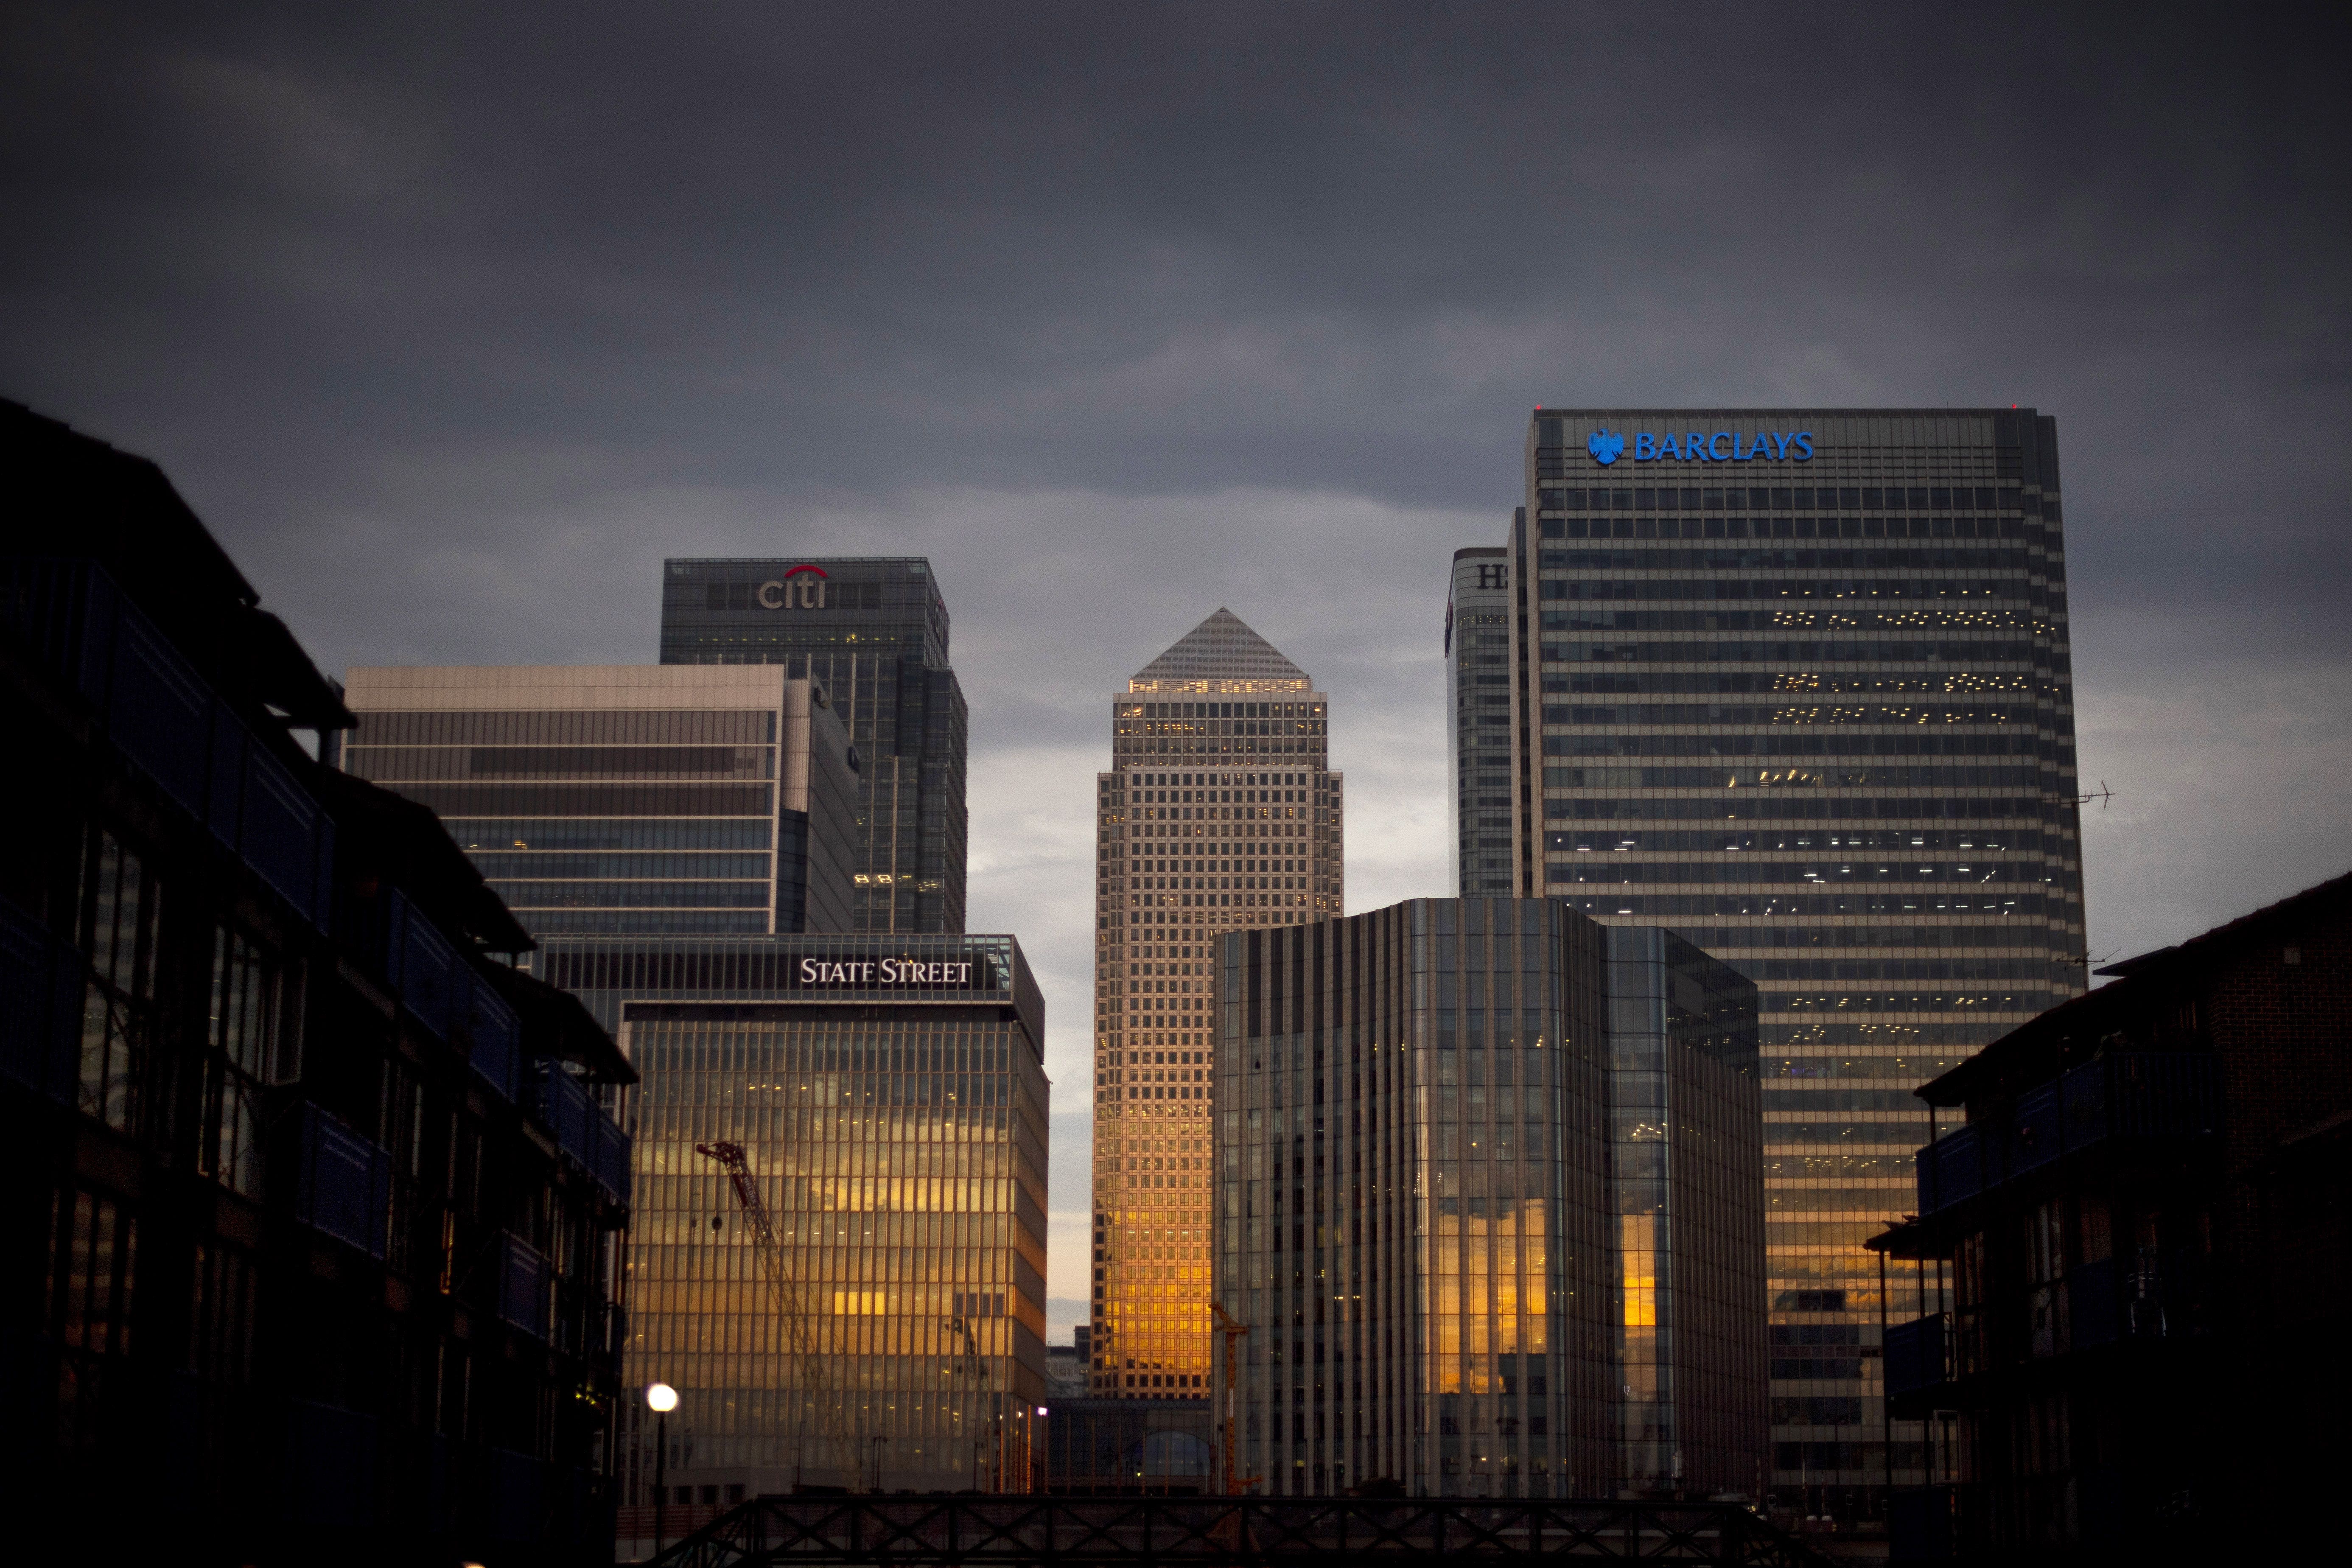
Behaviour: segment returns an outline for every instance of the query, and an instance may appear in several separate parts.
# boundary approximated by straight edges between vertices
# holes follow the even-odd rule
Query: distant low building
[[[1045,1350],[1044,1366],[1045,1396],[1049,1405],[1086,1396],[1087,1387],[1085,1363],[1076,1346],[1048,1345]]]
[[[2310,1510],[2341,1481],[2340,1421],[2352,1380],[2347,1214],[2352,1214],[2352,877],[2347,875],[2179,944],[2101,970],[2116,983],[2045,1013],[1917,1091],[1933,1107],[1965,1107],[1967,1124],[1918,1151],[1917,1215],[1873,1240],[1885,1257],[1922,1262],[1920,1289],[1885,1335],[1885,1379],[1895,1419],[1927,1419],[1931,1485],[1895,1500],[1896,1555],[1949,1554],[2013,1562],[2097,1549],[2127,1554],[2202,1550],[2213,1561],[2308,1531]]]
[[[10,522],[0,549],[0,802],[16,830],[0,837],[0,1468],[16,1500],[8,1532],[26,1562],[165,1552],[204,1562],[477,1561],[535,1564],[610,1563],[613,1441],[622,1337],[615,1236],[629,1224],[629,1143],[604,1110],[635,1075],[579,1003],[511,966],[532,941],[425,809],[315,762],[312,747],[353,721],[336,691],[152,464],[0,404],[0,458],[11,478]]]

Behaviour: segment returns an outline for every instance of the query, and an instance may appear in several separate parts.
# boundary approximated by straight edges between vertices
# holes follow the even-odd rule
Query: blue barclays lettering
[[[1673,434],[1635,433],[1632,438],[1633,459],[1638,462],[1674,460],[1688,462],[1711,462],[1763,460],[1806,462],[1813,456],[1813,439],[1811,432],[1758,432],[1752,445],[1739,432],[1719,431],[1712,434],[1692,431],[1679,437]],[[1623,436],[1610,436],[1604,445],[1596,435],[1593,456],[1604,466],[1613,462],[1625,443]]]

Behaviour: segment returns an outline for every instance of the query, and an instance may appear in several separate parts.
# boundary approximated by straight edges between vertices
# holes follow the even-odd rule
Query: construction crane
[[[1225,1407],[1222,1426],[1223,1486],[1225,1496],[1243,1496],[1245,1488],[1263,1482],[1262,1475],[1237,1479],[1235,1471],[1235,1421],[1234,1411],[1238,1341],[1250,1333],[1248,1326],[1235,1322],[1218,1301],[1211,1300],[1210,1307],[1217,1321],[1217,1331],[1223,1337]]]
[[[722,1165],[751,1230],[769,1291],[793,1367],[793,1384],[800,1396],[793,1404],[794,1483],[800,1486],[807,1440],[813,1436],[821,1440],[821,1453],[835,1458],[844,1436],[841,1401],[833,1394],[820,1337],[816,1307],[808,1300],[805,1286],[793,1277],[742,1146],[730,1142],[698,1144],[696,1152]]]
[[[952,1369],[956,1374],[971,1379],[982,1390],[986,1391],[990,1381],[985,1363],[977,1349],[976,1338],[969,1322],[962,1315],[950,1315],[941,1320],[943,1325],[950,1333],[959,1337],[963,1347],[961,1354],[955,1359]],[[978,1488],[982,1439],[979,1433],[973,1433],[973,1484]],[[1001,1413],[997,1413],[996,1422],[1001,1429]]]

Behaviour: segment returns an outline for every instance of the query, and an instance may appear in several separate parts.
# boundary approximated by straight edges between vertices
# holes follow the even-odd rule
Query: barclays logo
[[[1673,460],[1685,462],[1810,461],[1814,452],[1811,432],[1757,433],[1751,444],[1746,437],[1731,431],[1693,432],[1679,437],[1672,434],[1639,433],[1633,437],[1632,458],[1637,463]],[[1596,429],[1587,441],[1588,451],[1601,467],[1612,466],[1626,451],[1626,437],[1622,434]]]

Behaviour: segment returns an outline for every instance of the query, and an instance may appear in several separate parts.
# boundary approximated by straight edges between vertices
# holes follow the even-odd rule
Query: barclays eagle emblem
[[[1624,450],[1625,439],[1622,434],[1612,434],[1604,430],[1596,430],[1588,439],[1588,449],[1598,463],[1605,467],[1613,464]]]

